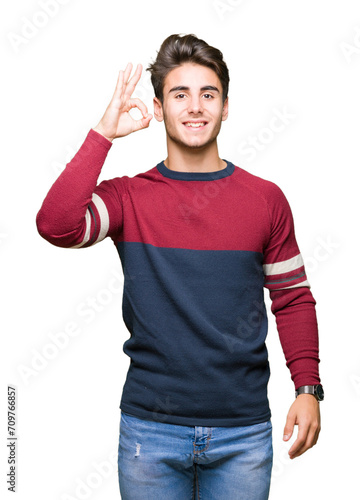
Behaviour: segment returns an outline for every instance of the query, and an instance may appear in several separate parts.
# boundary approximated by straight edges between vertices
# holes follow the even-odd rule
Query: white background
[[[219,155],[259,176],[276,182],[284,191],[293,210],[297,238],[316,300],[320,335],[320,374],[327,398],[321,403],[322,429],[317,446],[290,462],[282,435],[287,412],[294,399],[293,386],[278,339],[273,316],[269,313],[268,347],[271,370],[269,393],[273,424],[274,464],[270,499],[330,498],[358,499],[360,371],[357,272],[358,229],[358,189],[360,113],[360,5],[358,1],[220,0],[145,1],[21,0],[1,4],[1,151],[2,155],[0,241],[1,275],[1,332],[0,453],[1,495],[13,498],[7,490],[7,384],[17,385],[17,498],[22,500],[119,499],[116,460],[120,412],[119,401],[129,363],[121,348],[128,335],[121,318],[121,266],[111,239],[86,250],[70,250],[53,247],[38,235],[34,220],[48,189],[82,143],[89,129],[98,123],[112,95],[119,70],[130,61],[148,66],[164,38],[173,33],[193,33],[222,50],[230,71],[230,115],[219,136]],[[100,179],[136,174],[149,169],[166,157],[164,126],[153,119],[150,128],[113,143]],[[153,92],[145,71],[137,92],[152,113]],[[268,131],[273,117],[284,110],[291,116],[279,132]],[[261,148],[250,156],[244,152],[251,137],[258,137]],[[93,297],[103,309],[84,316]],[[62,347],[56,347],[55,339],[62,339]]]

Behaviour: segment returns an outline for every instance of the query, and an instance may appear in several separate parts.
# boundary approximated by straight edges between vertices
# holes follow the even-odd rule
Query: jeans
[[[273,456],[272,443],[272,426],[271,421],[248,426],[230,427],[207,427],[178,425],[146,420],[121,412],[118,463],[119,486],[122,500],[267,500],[269,493]]]

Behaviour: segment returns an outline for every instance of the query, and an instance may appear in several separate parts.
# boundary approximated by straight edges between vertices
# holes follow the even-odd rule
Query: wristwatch
[[[319,401],[323,401],[324,399],[324,392],[323,387],[320,383],[316,385],[308,385],[300,386],[295,392],[295,397],[296,397],[301,394],[311,394],[315,396],[318,402]]]

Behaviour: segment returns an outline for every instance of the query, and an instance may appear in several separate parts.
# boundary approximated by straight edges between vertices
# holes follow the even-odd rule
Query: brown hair
[[[147,69],[151,74],[151,81],[154,88],[155,95],[163,104],[163,93],[164,81],[168,73],[173,69],[187,62],[194,63],[205,66],[215,71],[222,85],[223,95],[223,104],[228,94],[229,80],[229,72],[226,64],[223,59],[223,55],[221,51],[216,48],[211,46],[204,41],[191,34],[185,35],[173,34],[164,40],[157,54],[155,62],[149,65]]]

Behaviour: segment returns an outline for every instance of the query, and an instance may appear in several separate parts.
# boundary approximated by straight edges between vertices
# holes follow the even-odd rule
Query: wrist
[[[313,395],[316,399],[318,402],[323,400],[324,398],[324,392],[323,388],[321,384],[317,384],[313,385],[306,385],[298,387],[295,392],[295,395],[296,399],[299,395],[306,394]]]
[[[113,139],[115,138],[112,138],[106,135],[103,131],[100,125],[98,125],[92,129],[101,135],[108,140],[108,141],[113,142]]]

